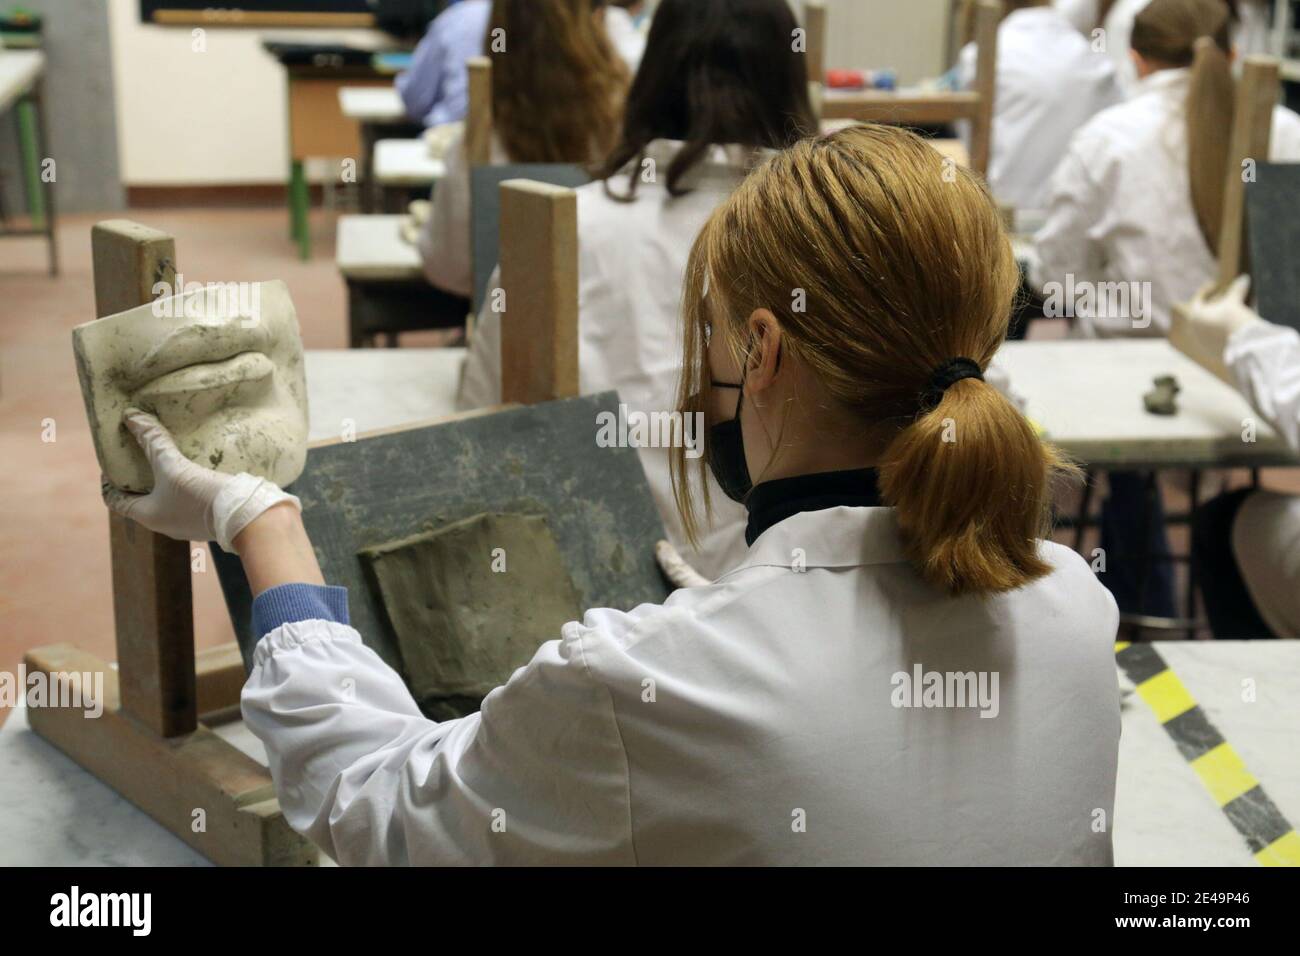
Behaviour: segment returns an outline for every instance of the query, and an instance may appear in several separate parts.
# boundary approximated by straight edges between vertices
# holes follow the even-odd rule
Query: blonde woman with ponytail
[[[1037,263],[1032,276],[1040,290],[1052,282],[1082,290],[1082,283],[1143,283],[1129,299],[1128,310],[1096,308],[1091,302],[1068,303],[1078,332],[1088,337],[1161,336],[1168,333],[1170,311],[1174,303],[1188,301],[1214,274],[1234,98],[1230,8],[1223,0],[1153,0],[1134,18],[1131,55],[1140,79],[1134,98],[1098,114],[1074,136],[1053,178],[1047,222],[1036,237]],[[1300,116],[1280,106],[1274,112],[1271,153],[1272,161],[1300,161]]]
[[[208,499],[234,480],[182,459],[157,421],[136,414],[130,424],[154,463],[155,493],[109,500],[161,532],[231,541],[250,580],[259,642],[241,702],[244,719],[265,745],[285,818],[341,863],[1106,865],[1112,863],[1112,817],[1120,719],[1114,659],[1117,608],[1079,555],[1043,540],[1056,455],[982,374],[1006,333],[1018,272],[999,216],[982,184],[907,130],[865,126],[798,143],[757,169],[710,215],[689,256],[680,411],[704,413],[708,464],[726,493],[745,501],[751,549],[735,571],[634,609],[592,609],[547,642],[470,716],[436,723],[422,716],[401,680],[348,624],[346,589],[325,587],[294,499],[278,492],[224,513]],[[698,473],[677,456],[680,500],[692,516]]]

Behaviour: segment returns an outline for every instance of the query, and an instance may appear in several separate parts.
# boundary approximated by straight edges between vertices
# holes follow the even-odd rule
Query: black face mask
[[[740,413],[743,406],[743,380],[740,384],[717,382],[711,382],[713,387],[738,388],[740,392],[735,415],[732,419],[712,425],[709,432],[708,464],[717,483],[725,495],[733,501],[742,502],[752,489],[752,485],[744,450]]]

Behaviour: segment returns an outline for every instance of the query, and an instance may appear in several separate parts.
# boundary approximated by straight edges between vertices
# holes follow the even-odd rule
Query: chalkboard
[[[397,640],[383,606],[364,570],[360,551],[418,533],[437,530],[482,512],[544,516],[564,555],[581,608],[606,607],[627,610],[643,602],[661,602],[669,592],[652,555],[655,542],[666,536],[635,447],[599,447],[595,441],[601,414],[618,417],[618,394],[607,392],[311,448],[303,475],[288,488],[302,500],[303,518],[327,582],[348,587],[351,620],[366,644],[400,672],[402,663]],[[213,557],[246,666],[258,637],[250,632],[251,597],[239,560],[213,547]]]
[[[237,25],[241,23],[260,25],[292,25],[298,22],[337,22],[341,25],[358,26],[370,25],[356,20],[358,16],[372,16],[375,12],[375,0],[140,0],[141,20],[146,22],[209,23],[216,25]]]
[[[1258,313],[1268,321],[1300,330],[1300,164],[1258,164],[1256,181],[1246,185],[1246,229],[1253,289]]]

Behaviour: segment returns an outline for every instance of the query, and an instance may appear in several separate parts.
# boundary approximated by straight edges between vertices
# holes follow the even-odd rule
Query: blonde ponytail
[[[886,448],[879,465],[880,488],[884,499],[896,509],[899,526],[910,557],[927,581],[953,594],[1011,591],[1051,570],[1039,555],[1034,539],[1046,535],[1050,472],[1067,466],[1040,440],[1024,417],[996,388],[974,378],[950,385],[937,406],[902,430]]]
[[[1189,174],[1192,200],[1199,228],[1211,251],[1217,253],[1223,216],[1228,158],[1229,135],[1234,120],[1235,86],[1228,58],[1211,37],[1202,37],[1196,40],[1186,110]]]
[[[1190,194],[1198,226],[1211,252],[1217,254],[1222,217],[1228,158],[1228,133],[1233,123],[1235,88],[1229,60],[1232,12],[1223,0],[1154,0],[1135,17],[1130,46],[1157,69],[1190,67],[1190,80],[1185,108]]]
[[[1051,570],[1039,554],[1037,539],[1048,529],[1051,474],[1068,467],[1000,393],[976,377],[957,380],[932,394],[935,371],[960,358],[985,370],[1005,336],[1020,276],[1001,220],[980,179],[953,165],[917,135],[892,126],[865,125],[802,141],[753,172],[709,218],[691,251],[684,305],[684,357],[678,408],[691,411],[709,407],[710,376],[706,372],[708,337],[722,335],[730,347],[744,339],[744,321],[757,308],[769,309],[780,323],[783,354],[799,361],[856,426],[865,455],[876,454],[883,500],[894,508],[906,552],[925,580],[950,593],[993,593],[1021,587]],[[685,449],[673,450],[673,482],[687,529],[694,529],[694,500]]]

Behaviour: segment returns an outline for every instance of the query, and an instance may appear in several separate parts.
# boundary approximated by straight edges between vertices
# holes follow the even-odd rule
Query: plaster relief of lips
[[[270,358],[259,352],[244,352],[227,359],[185,367],[162,376],[135,391],[132,396],[133,404],[146,409],[151,409],[165,420],[169,411],[180,405],[193,414],[206,415],[231,405],[245,403],[250,399],[266,394],[271,387],[275,367]]]

